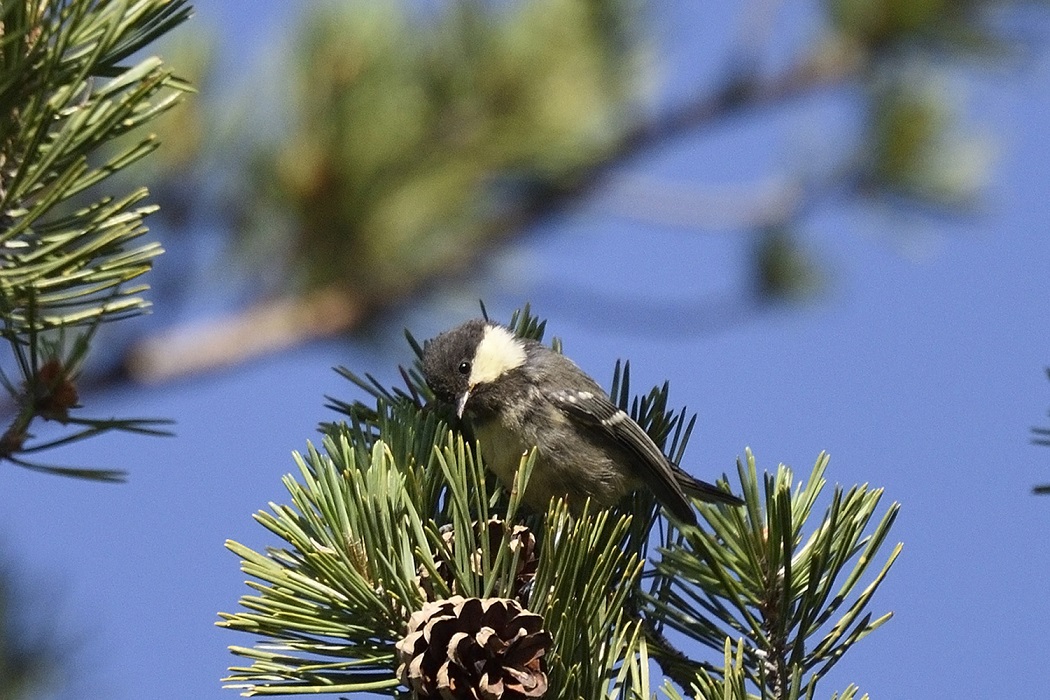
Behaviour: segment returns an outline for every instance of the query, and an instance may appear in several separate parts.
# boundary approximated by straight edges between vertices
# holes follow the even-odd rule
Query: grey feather
[[[628,455],[635,480],[649,487],[660,502],[682,521],[695,524],[696,518],[692,507],[677,480],[670,464],[653,441],[635,421],[617,407],[602,393],[559,390],[550,394],[550,400],[575,421],[578,426],[595,434],[601,442],[610,442]]]

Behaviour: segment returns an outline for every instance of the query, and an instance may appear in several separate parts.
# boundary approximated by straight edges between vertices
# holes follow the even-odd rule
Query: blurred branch
[[[405,279],[399,297],[377,297],[334,286],[304,297],[298,295],[264,302],[250,309],[205,323],[177,327],[133,345],[123,363],[132,379],[156,382],[223,368],[320,337],[340,335],[352,331],[404,297],[456,277],[472,267],[494,247],[530,225],[557,212],[605,186],[612,172],[643,152],[747,110],[756,110],[785,104],[839,84],[856,74],[859,66],[846,55],[821,55],[775,77],[737,76],[719,90],[630,129],[602,159],[576,173],[565,186],[537,188],[527,192],[486,223],[481,245],[460,252],[454,263],[424,279]],[[787,199],[778,206],[791,207]]]
[[[206,371],[213,371],[256,357],[283,350],[309,340],[339,334],[361,322],[366,314],[359,301],[351,298],[338,289],[330,288],[316,291],[302,297],[290,297],[254,306],[232,317],[200,322],[191,326],[178,327],[143,340],[132,348],[126,360],[127,371],[134,380],[149,383],[158,383]]]
[[[225,162],[243,163],[220,198],[206,177],[183,202],[215,202],[214,226],[239,232],[248,251],[283,291],[250,310],[200,326],[173,329],[130,350],[125,365],[133,376],[172,377],[223,367],[316,337],[351,332],[381,312],[445,281],[461,278],[502,242],[582,200],[604,192],[603,207],[620,195],[632,199],[610,207],[677,224],[731,226],[754,238],[745,303],[798,299],[818,288],[822,272],[799,239],[807,215],[834,201],[887,203],[886,211],[971,214],[984,185],[990,150],[984,141],[960,130],[951,83],[943,76],[952,59],[1002,57],[1021,42],[989,18],[991,7],[1020,8],[1025,2],[900,3],[895,0],[841,0],[821,4],[824,23],[786,68],[766,68],[760,59],[782,5],[775,0],[745,1],[735,45],[730,47],[719,84],[652,116],[642,103],[641,18],[634,3],[617,0],[534,0],[495,10],[482,1],[443,4],[421,21],[396,3],[347,13],[330,6],[307,15],[293,51],[281,57],[282,74],[266,80],[286,87],[274,110],[260,109],[262,89],[252,93],[250,113],[267,115],[259,124],[242,125]],[[833,90],[856,99],[856,131],[823,170],[795,178],[732,206],[706,199],[685,185],[656,194],[618,180],[640,156],[745,115],[762,114]],[[318,324],[307,319],[255,324],[256,318],[288,317],[288,309],[310,308],[315,290],[341,298],[334,306],[350,310]],[[209,123],[200,117],[179,123]]]

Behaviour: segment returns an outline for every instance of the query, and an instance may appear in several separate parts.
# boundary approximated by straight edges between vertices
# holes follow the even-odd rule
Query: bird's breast
[[[475,435],[480,445],[483,459],[486,467],[498,476],[505,486],[512,487],[514,480],[514,476],[520,464],[522,457],[533,446],[526,444],[518,434],[504,426],[498,418],[495,417],[481,422],[476,421],[473,426]]]
[[[525,493],[525,502],[538,511],[544,511],[552,497],[567,497],[571,507],[578,510],[588,496],[599,506],[612,506],[631,486],[631,478],[627,466],[578,435],[554,414],[541,421],[504,410],[480,421],[476,415],[472,423],[486,468],[496,474],[506,488],[511,489],[523,455],[539,445],[535,466]],[[541,424],[545,432],[542,438],[534,430]]]

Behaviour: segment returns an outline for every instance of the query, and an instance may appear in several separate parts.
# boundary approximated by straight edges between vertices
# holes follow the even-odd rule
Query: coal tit
[[[612,506],[626,493],[642,486],[649,488],[663,506],[681,522],[695,525],[696,517],[687,494],[705,501],[741,505],[744,501],[714,485],[698,481],[670,462],[638,424],[613,403],[599,385],[568,358],[536,341],[520,338],[507,328],[478,318],[441,334],[424,343],[422,365],[425,380],[439,401],[454,407],[457,415],[467,420],[480,445],[483,462],[507,486],[511,485],[523,454],[536,447],[537,460],[523,500],[533,508],[544,512],[553,496],[563,496],[577,509],[588,496],[597,506]]]

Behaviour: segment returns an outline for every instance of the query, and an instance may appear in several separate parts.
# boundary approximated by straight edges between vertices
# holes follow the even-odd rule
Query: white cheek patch
[[[524,364],[527,358],[523,344],[508,330],[500,326],[487,326],[476,351],[469,379],[470,386],[491,382],[495,380],[503,374]]]

